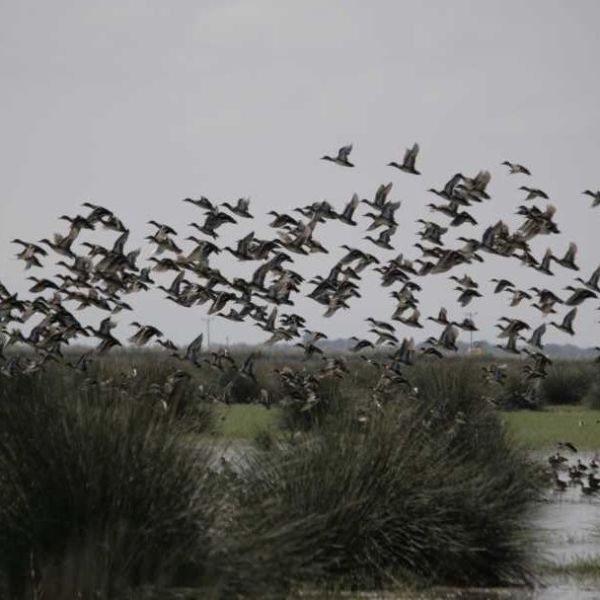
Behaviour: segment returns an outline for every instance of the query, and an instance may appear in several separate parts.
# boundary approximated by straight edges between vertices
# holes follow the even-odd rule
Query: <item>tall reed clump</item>
[[[0,386],[4,394],[13,398],[46,396],[52,398],[72,395],[76,389],[79,395],[88,399],[90,405],[115,401],[137,406],[139,410],[180,420],[193,428],[198,434],[212,430],[216,423],[213,404],[206,400],[206,390],[213,382],[202,372],[165,357],[159,352],[133,350],[120,352],[120,359],[110,356],[92,361],[85,372],[66,368],[62,365],[49,365],[42,371],[26,376],[0,380]],[[73,361],[77,360],[78,355],[74,354]]]
[[[16,396],[5,386],[0,392],[0,589],[5,588],[3,597],[69,599],[78,597],[107,599],[116,597],[121,590],[146,584],[171,585],[200,575],[209,549],[209,533],[218,504],[216,485],[210,469],[212,457],[209,451],[192,444],[188,429],[178,420],[159,415],[108,391],[91,402],[89,397],[73,389],[61,395],[37,394]]]
[[[594,365],[596,371],[588,388],[581,402],[590,409],[600,410],[600,364],[596,363]]]
[[[543,379],[541,386],[541,397],[544,404],[554,405],[561,404],[577,404],[581,403],[593,382],[595,369],[592,363],[577,361],[558,361],[548,368],[548,376]]]
[[[264,594],[275,587],[282,592],[293,585],[314,586],[341,583],[364,589],[385,586],[393,582],[414,580],[450,584],[486,584],[521,583],[527,580],[528,510],[538,490],[533,469],[522,452],[509,443],[496,413],[473,394],[465,398],[451,395],[426,399],[400,396],[380,412],[375,407],[365,423],[350,411],[269,453],[257,455],[243,477],[245,484],[240,490],[239,515],[225,545],[213,558],[220,566],[224,589],[229,593]],[[448,371],[448,385],[461,386]]]

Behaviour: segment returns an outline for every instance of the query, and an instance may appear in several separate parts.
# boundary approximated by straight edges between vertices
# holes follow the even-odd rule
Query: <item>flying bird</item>
[[[509,167],[509,174],[520,174],[531,175],[531,172],[527,168],[520,164],[516,163],[512,163],[509,161],[503,161],[501,164]]]
[[[412,147],[407,149],[404,155],[403,162],[401,163],[391,161],[393,162],[388,163],[388,166],[392,166],[397,168],[407,173],[418,175],[422,174],[415,167],[416,159],[420,149],[418,143],[415,143]]]
[[[322,157],[322,160],[326,160],[332,162],[341,166],[350,167],[354,167],[354,164],[349,161],[348,157],[352,150],[353,146],[354,145],[350,144],[339,148],[337,156],[334,157],[326,155]]]

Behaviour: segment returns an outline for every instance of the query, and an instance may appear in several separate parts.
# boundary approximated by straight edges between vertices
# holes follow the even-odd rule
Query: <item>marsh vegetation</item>
[[[377,407],[364,401],[374,383],[374,367],[351,357],[352,381],[331,375],[319,379],[318,402],[295,401],[258,359],[255,388],[240,389],[230,405],[214,399],[232,382],[225,371],[186,368],[159,352],[130,352],[94,361],[85,372],[58,368],[0,380],[0,565],[5,598],[86,596],[111,599],[130,590],[194,590],[198,597],[284,596],[297,589],[380,589],[438,584],[491,585],[531,583],[534,536],[529,520],[547,480],[521,444],[552,446],[573,428],[590,434],[587,447],[594,447],[595,413],[579,405],[559,410],[542,397],[537,411],[500,412],[494,402],[501,387],[483,379],[480,359],[457,359],[413,367],[411,388],[407,386]],[[321,368],[321,360],[302,361],[284,354],[263,359],[306,375]],[[258,389],[269,389],[268,407],[252,402]],[[564,372],[579,378],[573,363]]]

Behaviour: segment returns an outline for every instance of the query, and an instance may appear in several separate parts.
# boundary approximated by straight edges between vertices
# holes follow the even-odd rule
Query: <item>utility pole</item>
[[[473,348],[473,332],[474,331],[470,330],[470,337],[469,354],[472,354]],[[476,312],[467,312],[466,315],[472,322],[474,317],[475,316],[479,313]]]
[[[208,316],[209,317],[205,317],[202,319],[206,324],[206,329],[207,343],[206,347],[208,350],[211,346],[210,328],[210,324],[212,319],[212,317]]]

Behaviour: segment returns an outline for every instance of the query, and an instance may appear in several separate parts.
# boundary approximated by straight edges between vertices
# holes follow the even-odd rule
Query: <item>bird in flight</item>
[[[339,148],[337,156],[333,157],[328,155],[323,156],[321,160],[326,160],[332,162],[341,166],[350,167],[354,167],[354,164],[349,161],[348,157],[352,150],[353,146],[354,145],[350,144]]]
[[[393,161],[387,164],[388,166],[392,166],[397,168],[407,173],[418,175],[422,174],[416,169],[415,164],[417,156],[419,152],[419,144],[415,143],[412,147],[407,149],[404,156],[403,161],[401,164]]]

